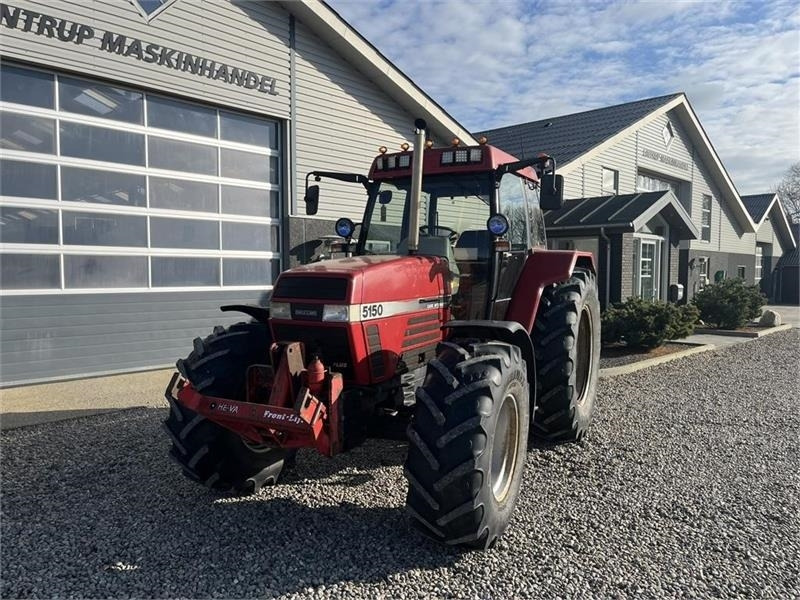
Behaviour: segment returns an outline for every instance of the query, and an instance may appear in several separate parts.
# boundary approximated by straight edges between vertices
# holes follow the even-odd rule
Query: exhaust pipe
[[[417,253],[419,246],[419,218],[421,199],[421,189],[424,153],[426,137],[426,122],[422,119],[415,119],[415,125],[414,150],[412,160],[412,178],[410,194],[408,249],[409,256]]]

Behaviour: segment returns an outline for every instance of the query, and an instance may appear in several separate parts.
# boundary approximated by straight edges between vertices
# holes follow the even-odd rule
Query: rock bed
[[[242,498],[214,496],[182,477],[167,456],[167,439],[159,427],[165,411],[142,409],[2,432],[2,597],[152,597],[431,598],[543,598],[744,597],[787,598],[800,596],[800,527],[798,374],[800,332],[793,330],[600,382],[597,417],[586,443],[530,450],[521,498],[509,530],[492,551],[464,552],[432,544],[409,528],[404,512],[403,444],[375,441],[331,461],[305,452],[294,476],[285,484]]]

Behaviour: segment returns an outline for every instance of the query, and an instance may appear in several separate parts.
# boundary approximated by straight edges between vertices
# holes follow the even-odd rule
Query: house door
[[[654,238],[640,238],[638,241],[638,260],[636,266],[635,274],[637,279],[635,289],[638,296],[646,300],[658,300],[661,296],[660,283],[662,278],[661,265],[661,240]]]

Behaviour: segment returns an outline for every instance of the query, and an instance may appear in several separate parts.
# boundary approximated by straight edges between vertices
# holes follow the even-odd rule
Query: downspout
[[[605,233],[604,226],[600,226],[600,237],[604,240],[606,248],[605,288],[604,293],[604,307],[606,311],[609,307],[610,287],[611,261],[611,251],[610,238]]]

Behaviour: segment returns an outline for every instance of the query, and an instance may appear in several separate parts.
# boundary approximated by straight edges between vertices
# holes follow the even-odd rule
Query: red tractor
[[[413,523],[429,536],[447,544],[489,548],[507,526],[517,499],[530,435],[555,442],[580,440],[590,425],[596,393],[600,335],[599,307],[594,259],[590,253],[546,250],[542,210],[561,207],[563,182],[549,156],[520,160],[490,145],[433,148],[425,142],[425,122],[416,121],[415,150],[377,156],[368,176],[314,171],[306,179],[306,212],[316,213],[320,186],[307,184],[310,176],[362,184],[368,199],[360,229],[345,217],[335,224],[342,256],[285,270],[275,283],[269,307],[243,305],[221,307],[248,314],[254,321],[216,329],[205,339],[196,338],[190,356],[179,361],[166,395],[172,407],[165,424],[172,443],[171,453],[187,476],[213,489],[249,492],[276,481],[301,447],[315,448],[327,457],[349,450],[371,437],[408,440],[409,448],[404,468],[408,483],[407,508]]]

